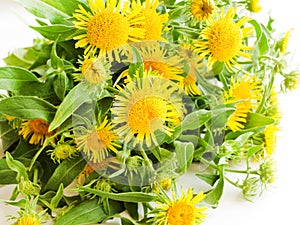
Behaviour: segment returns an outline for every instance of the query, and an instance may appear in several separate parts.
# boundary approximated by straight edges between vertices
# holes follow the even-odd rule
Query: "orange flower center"
[[[195,210],[193,206],[184,202],[178,202],[180,203],[175,203],[174,205],[170,207],[167,213],[167,219],[169,224],[172,225],[193,225],[193,223],[195,215]]]
[[[29,121],[32,131],[37,134],[41,134],[45,135],[49,134],[48,130],[49,126],[49,124],[45,121],[41,119],[37,119],[35,120],[31,120]]]

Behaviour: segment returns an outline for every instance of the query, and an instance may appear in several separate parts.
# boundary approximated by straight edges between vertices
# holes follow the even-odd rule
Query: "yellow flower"
[[[149,148],[153,142],[157,146],[158,144],[155,133],[155,132],[159,130],[167,135],[171,135],[173,130],[168,125],[168,123],[172,123],[178,116],[178,111],[182,110],[181,98],[177,97],[179,90],[178,86],[171,82],[162,78],[153,76],[149,76],[149,77],[138,79],[134,82],[128,83],[125,88],[120,90],[120,92],[116,97],[112,107],[113,123],[116,127],[116,132],[125,143],[127,143],[134,139],[133,145],[146,143]]]
[[[109,0],[105,1],[101,0],[89,0],[89,4],[91,12],[86,11],[83,6],[79,5],[79,9],[75,10],[74,18],[78,20],[74,22],[75,27],[85,32],[77,36],[73,39],[78,40],[76,44],[76,48],[80,47],[83,48],[87,46],[84,53],[88,56],[98,50],[100,50],[100,55],[107,55],[111,60],[114,52],[114,56],[119,62],[119,54],[122,52],[120,48],[124,48],[127,43],[137,41],[144,38],[145,33],[145,29],[137,27],[144,24],[144,17],[138,16],[139,12],[138,10],[131,10],[128,6],[128,2],[125,2],[123,6],[121,1],[117,2],[117,0]]]
[[[178,50],[178,54],[182,59],[184,64],[185,62],[189,67],[189,71],[183,71],[187,73],[187,74],[179,83],[178,85],[182,88],[183,88],[185,92],[189,95],[200,95],[201,93],[197,85],[197,76],[196,71],[200,72],[199,73],[203,71],[203,64],[200,59],[198,55],[194,53],[195,47],[191,44],[187,42],[183,42]]]
[[[71,157],[77,153],[77,151],[76,147],[70,145],[66,143],[62,143],[64,144],[58,144],[54,149],[49,151],[51,154],[51,158],[54,162],[56,161],[60,163],[60,160],[63,160]]]
[[[262,8],[260,4],[259,5],[260,1],[261,0],[249,0],[248,5],[248,10],[255,13],[261,11]]]
[[[172,194],[174,199],[170,199],[167,195],[161,195],[162,201],[158,203],[159,205],[155,208],[153,212],[155,221],[157,225],[198,225],[203,222],[206,216],[203,212],[208,208],[204,207],[197,207],[197,204],[201,202],[205,197],[205,196],[202,192],[198,193],[194,198],[192,189],[188,189],[185,194],[183,189],[181,197],[177,197],[173,190]]]
[[[31,144],[35,144],[35,145],[39,144],[41,145],[44,143],[45,139],[50,137],[54,134],[53,130],[52,132],[48,132],[49,125],[50,124],[45,121],[41,119],[37,119],[33,120],[29,120],[25,122],[22,123],[21,128],[19,132],[19,135],[22,135],[24,139],[28,139],[30,136],[29,143]]]
[[[247,75],[236,81],[232,77],[231,81],[231,85],[229,91],[224,93],[225,103],[228,104],[232,103],[236,103],[236,109],[234,113],[228,118],[227,125],[233,132],[243,129],[245,124],[247,120],[248,113],[257,108],[259,100],[261,99],[261,85],[256,76],[251,77],[247,76]]]
[[[108,118],[104,118],[103,122],[95,129],[91,130],[84,130],[82,134],[77,133],[76,136],[75,141],[79,149],[83,151],[83,152],[91,162],[95,163],[99,163],[106,159],[108,155],[108,150],[110,150],[116,153],[118,152],[116,148],[116,147],[120,147],[118,143],[117,142],[118,140],[116,134],[114,133],[112,124],[106,119]]]
[[[201,20],[206,20],[210,18],[210,17],[213,13],[215,9],[215,6],[214,1],[210,0],[193,0],[188,3],[188,4],[190,7],[190,11],[191,13],[196,19]]]
[[[110,77],[110,70],[111,64],[102,58],[97,57],[99,58],[88,58],[83,61],[82,66],[82,75],[84,80],[91,84],[104,85],[106,82]]]
[[[209,19],[207,25],[200,34],[200,39],[193,42],[196,48],[196,52],[202,57],[208,56],[208,66],[211,70],[213,64],[216,62],[223,62],[228,71],[235,71],[236,67],[240,67],[237,61],[237,57],[241,56],[245,58],[251,58],[251,54],[245,52],[245,50],[249,50],[253,49],[243,44],[243,39],[247,37],[254,32],[252,27],[243,27],[245,23],[250,19],[243,16],[239,21],[235,22],[233,19],[236,13],[236,9],[232,8],[229,8],[225,16],[224,7],[220,15],[218,11]]]
[[[16,221],[16,225],[40,225],[40,223],[38,219],[35,216],[27,215],[26,216],[19,218],[17,222]]]
[[[263,133],[264,133],[264,142],[266,150],[266,154],[269,156],[273,154],[275,150],[276,144],[277,135],[276,134],[278,130],[278,127],[274,124],[270,124],[272,125],[268,125],[266,129],[265,129]]]
[[[168,80],[171,80],[176,82],[180,82],[183,80],[183,76],[180,75],[183,73],[180,57],[175,55],[170,51],[165,48],[157,42],[153,42],[149,43],[147,41],[146,46],[141,45],[137,46],[140,54],[142,58],[144,67],[144,70],[149,73],[152,71],[157,71],[157,75],[158,75]],[[130,55],[129,60],[131,60],[131,56]],[[153,72],[152,75],[154,75]]]
[[[162,38],[162,33],[164,24],[166,23],[168,19],[168,15],[167,13],[163,14],[158,13],[156,10],[157,8],[160,4],[159,0],[145,0],[142,5],[140,1],[141,0],[137,0],[132,2],[132,8],[135,9],[140,10],[140,12],[137,16],[144,16],[145,18],[145,22],[146,23],[137,25],[136,27],[142,28],[146,30],[145,37],[140,40],[160,40],[164,41],[166,40]]]

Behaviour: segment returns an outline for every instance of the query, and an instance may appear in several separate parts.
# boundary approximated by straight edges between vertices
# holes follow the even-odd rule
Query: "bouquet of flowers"
[[[277,95],[296,88],[299,81],[299,71],[287,69],[287,45],[291,30],[279,36],[274,35],[273,18],[264,24],[251,17],[262,9],[258,0],[235,1],[231,0],[105,0],[17,0],[36,17],[39,26],[30,26],[42,36],[34,41],[32,46],[15,50],[4,59],[7,66],[0,68],[0,88],[7,91],[0,98],[0,131],[5,158],[0,159],[0,185],[15,184],[15,189],[10,199],[5,202],[19,208],[19,218],[13,217],[17,225],[38,225],[50,220],[56,225],[74,225],[100,223],[118,217],[122,225],[152,224],[165,225],[197,225],[205,221],[207,209],[217,207],[225,185],[230,184],[239,188],[246,201],[262,194],[274,181],[277,166],[272,157],[275,147],[280,116]],[[191,187],[185,190],[178,183],[178,178],[192,172],[197,191]]]

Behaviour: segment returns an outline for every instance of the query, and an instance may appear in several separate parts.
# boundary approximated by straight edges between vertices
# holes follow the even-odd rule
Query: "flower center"
[[[194,208],[192,205],[182,202],[178,202],[180,203],[175,203],[174,205],[170,207],[167,213],[167,218],[169,225],[193,225],[195,211],[194,213]]]
[[[237,24],[234,21],[224,18],[218,21],[217,21],[212,25],[211,30],[209,37],[209,48],[212,53],[213,57],[214,57],[219,61],[224,62],[229,60],[233,58],[237,55],[241,48],[242,42],[242,36],[241,31]]]
[[[100,140],[100,142],[103,147],[103,148],[107,148],[109,145],[110,147],[110,145],[112,141],[111,132],[107,130],[101,129],[102,130],[98,130],[97,133]]]
[[[203,20],[208,19],[213,12],[214,10],[214,5],[209,1],[211,0],[194,0],[191,5],[191,12],[194,16],[196,18],[200,20]]]
[[[167,108],[166,103],[162,98],[156,97],[146,97],[136,102],[131,108],[128,117],[128,124],[134,133],[144,134],[147,133],[152,132],[162,127],[162,126],[165,121],[167,112]]]
[[[144,63],[144,67],[145,71],[150,71],[148,70],[156,71],[163,77],[167,79],[170,78],[169,72],[169,68],[168,64],[160,62],[150,61],[145,61]]]
[[[126,17],[123,16],[119,13],[107,11],[99,12],[91,18],[89,22],[88,21],[87,36],[88,40],[91,45],[101,49],[109,50],[113,50],[113,49],[121,46],[127,43],[129,32],[130,25]]]
[[[36,134],[41,134],[45,135],[49,134],[48,130],[49,126],[49,124],[45,121],[41,119],[38,119],[34,120],[30,120],[29,122],[31,126],[32,131]]]

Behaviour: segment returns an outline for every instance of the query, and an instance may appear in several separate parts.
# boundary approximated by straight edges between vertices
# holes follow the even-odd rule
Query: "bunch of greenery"
[[[38,225],[50,220],[56,225],[74,225],[100,223],[118,217],[123,225],[151,224],[166,225],[197,225],[205,221],[206,209],[217,207],[225,184],[231,184],[240,189],[244,197],[249,200],[259,195],[274,182],[276,166],[272,157],[276,144],[276,138],[280,117],[277,94],[296,88],[299,80],[299,71],[287,71],[287,46],[290,30],[278,38],[274,33],[271,17],[266,25],[250,17],[261,10],[260,1],[206,0],[165,1],[151,0],[63,0],[18,0],[35,17],[39,26],[30,26],[42,36],[33,42],[33,46],[17,49],[4,59],[7,66],[0,68],[0,89],[8,91],[0,97],[0,131],[5,156],[0,161],[0,185],[17,184],[13,194],[7,203],[19,207],[19,217],[15,219],[17,225]],[[198,192],[192,188],[179,190],[178,178],[187,172],[196,178],[191,182]]]

